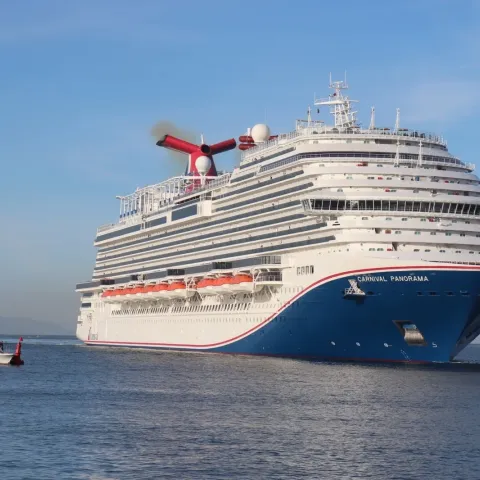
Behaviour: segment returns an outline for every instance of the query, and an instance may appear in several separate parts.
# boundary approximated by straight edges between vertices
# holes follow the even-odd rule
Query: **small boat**
[[[0,365],[9,365],[14,355],[13,353],[1,353],[0,351]]]
[[[8,346],[5,345],[3,341],[0,341],[0,365],[14,365],[18,366],[24,364],[24,362],[21,358],[21,351],[23,339],[21,336],[17,344],[14,352],[8,352]]]

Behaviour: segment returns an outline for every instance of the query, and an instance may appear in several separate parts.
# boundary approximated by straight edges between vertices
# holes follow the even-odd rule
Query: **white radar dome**
[[[270,131],[269,127],[265,124],[258,124],[253,127],[251,131],[251,135],[255,143],[259,143],[264,142],[268,140],[270,136]]]
[[[202,175],[206,175],[206,173],[210,170],[212,163],[210,158],[206,156],[200,156],[196,159],[195,164],[196,168],[198,172]]]

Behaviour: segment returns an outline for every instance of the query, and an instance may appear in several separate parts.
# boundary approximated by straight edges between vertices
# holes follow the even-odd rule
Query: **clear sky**
[[[359,100],[359,120],[368,125],[370,106],[376,105],[377,126],[394,126],[396,106],[401,108],[402,126],[438,132],[448,138],[450,150],[467,162],[477,162],[480,95],[480,2],[467,0],[341,1],[277,1],[87,0],[78,1],[26,0],[12,2],[0,0],[0,224],[0,316],[29,316],[73,327],[78,309],[74,283],[90,278],[95,256],[92,244],[97,226],[117,219],[118,209],[116,196],[182,172],[184,165],[171,160],[150,138],[150,129],[159,120],[169,120],[186,129],[204,134],[211,143],[242,134],[249,126],[266,119],[275,134],[292,130],[295,118],[303,118],[314,94],[326,96],[329,72],[340,78],[347,69],[351,97]],[[236,158],[230,153],[216,159],[220,168],[232,168]]]

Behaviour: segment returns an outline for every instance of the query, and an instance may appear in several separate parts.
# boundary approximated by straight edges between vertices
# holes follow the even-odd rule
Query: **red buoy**
[[[24,365],[24,362],[22,358],[21,360],[21,351],[23,338],[21,336],[16,347],[15,353],[11,360],[10,359],[10,364],[13,365],[17,366]]]

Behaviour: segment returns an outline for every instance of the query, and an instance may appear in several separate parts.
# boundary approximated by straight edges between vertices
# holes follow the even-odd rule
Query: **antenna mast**
[[[331,72],[330,75],[330,83],[329,87],[335,91],[326,99],[315,99],[314,105],[318,106],[327,105],[331,107],[330,112],[334,117],[334,126],[337,128],[359,128],[356,116],[357,112],[352,110],[352,103],[357,102],[356,100],[350,100],[349,97],[343,95],[342,91],[348,89],[348,85],[346,81],[346,71],[345,74],[345,80],[341,81],[332,81]]]
[[[394,131],[395,133],[399,133],[398,132],[400,128],[400,110],[398,107],[396,110],[396,119]]]
[[[374,130],[375,128],[375,108],[373,105],[371,108],[371,116],[370,121],[369,130]]]

